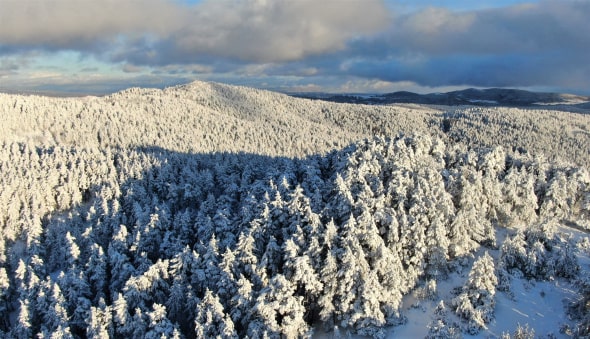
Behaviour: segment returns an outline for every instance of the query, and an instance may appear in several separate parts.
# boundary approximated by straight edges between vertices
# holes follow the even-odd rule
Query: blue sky
[[[0,90],[104,94],[132,86],[164,87],[196,80],[216,81],[282,91],[387,92],[402,90],[434,92],[470,87],[506,87],[590,94],[590,0],[488,1],[460,0],[176,0],[48,0],[42,1],[0,0]]]

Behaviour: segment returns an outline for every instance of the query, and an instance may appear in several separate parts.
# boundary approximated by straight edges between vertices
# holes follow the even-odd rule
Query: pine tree
[[[469,326],[468,330],[470,334],[475,334],[494,318],[495,295],[496,289],[498,282],[495,272],[493,260],[490,255],[486,252],[483,256],[477,259],[474,263],[469,275],[467,282],[463,288],[463,292],[453,300],[453,305],[457,314],[469,321]]]
[[[527,260],[527,245],[524,234],[520,229],[515,235],[506,239],[502,245],[501,250],[500,260],[505,268],[509,270],[515,268],[517,268],[524,272],[524,268]]]
[[[304,296],[313,296],[313,300],[322,289],[322,285],[314,268],[312,267],[309,256],[300,254],[302,251],[295,243],[292,239],[288,239],[283,246],[283,251],[285,255],[283,267],[283,271],[286,279],[296,286],[297,294]]]
[[[400,259],[398,253],[392,251],[382,242],[375,252],[372,267],[377,276],[381,291],[380,300],[382,304],[382,308],[387,321],[390,322],[399,317],[399,309],[401,306],[403,295],[411,288],[407,283],[403,277],[405,273]]]
[[[58,279],[60,286],[64,286],[65,305],[69,314],[71,315],[70,323],[73,331],[83,331],[87,314],[90,310],[90,303],[91,291],[84,272],[76,267],[69,269],[66,274],[61,273]]]
[[[513,166],[508,171],[504,179],[503,192],[506,202],[510,209],[510,219],[511,224],[522,223],[529,225],[533,223],[537,220],[537,215],[536,211],[538,207],[537,199],[534,188],[535,180],[533,176],[527,172],[525,168],[518,169]]]
[[[335,298],[337,294],[338,282],[338,266],[337,257],[340,250],[336,249],[333,250],[329,248],[327,252],[324,264],[319,273],[320,275],[320,279],[323,285],[323,290],[318,299],[318,304],[320,311],[319,315],[322,322],[325,323],[327,328],[333,328],[336,323],[335,314],[336,316],[336,311]]]
[[[199,277],[199,282],[203,288],[207,288],[211,290],[216,290],[216,285],[221,278],[220,263],[220,257],[218,245],[216,236],[213,235],[207,246],[203,246],[199,253],[203,253],[202,254],[200,263],[202,270],[203,275]]]
[[[579,267],[578,261],[571,244],[567,241],[564,241],[559,249],[555,255],[554,269],[556,275],[567,278],[571,278],[576,276],[580,270],[580,265]]]
[[[92,291],[91,295],[95,295],[93,301],[97,302],[100,298],[104,298],[106,294],[106,285],[108,281],[107,270],[107,257],[104,252],[102,247],[96,244],[93,244],[90,249],[91,253],[87,263],[86,264],[86,274]]]
[[[328,204],[327,209],[329,211],[329,215],[337,222],[341,222],[345,220],[351,214],[353,207],[354,199],[345,179],[338,172],[334,184],[333,196]]]
[[[309,337],[311,329],[304,319],[305,315],[305,308],[303,304],[303,297],[294,295],[295,287],[281,274],[277,274],[271,278],[268,286],[262,290],[256,301],[256,304],[253,310],[262,323],[255,322],[251,323],[248,330],[248,334],[254,334],[263,327],[273,337],[283,336],[287,338]]]
[[[129,261],[127,242],[127,235],[128,237],[127,229],[124,225],[120,225],[119,229],[113,236],[108,249],[108,259],[111,275],[110,284],[109,288],[112,295],[116,295],[122,288],[127,280],[135,271],[135,269]]]
[[[127,333],[134,338],[145,337],[148,329],[149,324],[149,320],[147,316],[142,309],[138,307],[134,309],[134,313],[132,317],[129,318],[123,330]]]
[[[131,327],[132,317],[129,312],[128,306],[126,301],[121,293],[118,293],[114,298],[113,303],[111,307],[112,311],[112,316],[114,327],[114,332],[116,336],[120,336],[131,335],[133,331]]]
[[[124,296],[130,307],[133,308],[139,307],[143,309],[147,309],[145,307],[153,302],[158,303],[163,303],[168,300],[168,292],[170,288],[168,281],[169,279],[168,270],[169,264],[169,260],[159,260],[154,264],[145,272],[142,275],[129,278],[125,284],[123,290]]]
[[[235,333],[234,325],[230,317],[225,312],[217,296],[207,289],[202,301],[198,306],[194,323],[195,325],[195,334],[197,338],[213,338],[217,337],[230,338],[238,338],[236,331]]]
[[[237,291],[231,299],[230,301],[229,314],[233,322],[238,333],[245,333],[248,327],[250,321],[251,311],[253,307],[253,301],[255,296],[252,283],[245,277],[241,275],[237,282]]]
[[[458,324],[449,321],[448,316],[448,311],[444,301],[441,300],[437,305],[434,311],[435,317],[428,326],[429,330],[426,339],[458,339],[463,337],[459,328]],[[466,307],[469,308],[469,304],[466,304]]]
[[[166,307],[155,302],[152,307],[154,310],[148,313],[149,322],[148,329],[145,335],[145,338],[155,339],[164,338],[172,338],[177,330],[170,320],[166,316]]]
[[[87,328],[87,333],[86,333],[89,338],[98,338],[113,337],[114,335],[112,308],[106,305],[104,300],[100,299],[98,303],[98,307],[91,306],[89,314],[88,319],[86,319],[88,325]]]
[[[427,231],[426,238],[427,251],[426,258],[427,265],[426,274],[436,280],[446,277],[448,268],[449,252],[450,241],[447,235],[447,228],[443,221],[438,219],[435,219]]]
[[[225,305],[229,304],[230,299],[236,294],[237,290],[237,284],[235,276],[236,269],[234,265],[236,264],[234,252],[230,249],[228,247],[221,256],[221,260],[219,266],[220,276],[215,286],[215,290],[217,291],[217,294],[223,304]]]
[[[7,331],[9,326],[9,313],[11,306],[9,302],[10,300],[9,290],[10,288],[10,281],[4,267],[0,267],[0,319],[4,319],[0,323],[0,331]]]
[[[354,303],[354,310],[351,314],[349,323],[354,324],[355,329],[360,334],[375,337],[383,337],[382,328],[386,323],[385,315],[381,309],[381,305],[383,298],[383,290],[379,282],[375,271],[369,271],[362,279],[362,286],[359,288],[357,298]]]
[[[255,238],[252,233],[257,229],[254,227],[253,231],[248,231],[240,234],[236,247],[235,253],[236,263],[236,270],[242,273],[247,279],[260,286],[262,283],[261,278],[257,275],[258,256],[254,253],[258,251]],[[252,221],[250,225],[255,225],[256,221]]]
[[[10,333],[12,337],[17,338],[30,338],[32,333],[32,328],[30,313],[29,304],[28,300],[23,301],[19,300],[18,314],[15,326],[11,329]]]
[[[70,331],[69,320],[69,315],[66,306],[66,301],[58,284],[54,283],[50,283],[47,298],[47,309],[43,311],[43,321],[41,324],[41,332],[53,333],[56,332]]]

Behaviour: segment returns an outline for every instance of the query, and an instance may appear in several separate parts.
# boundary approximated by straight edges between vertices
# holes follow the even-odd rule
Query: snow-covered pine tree
[[[337,321],[336,316],[336,305],[337,301],[336,298],[338,291],[338,281],[339,277],[338,260],[340,249],[328,249],[326,255],[324,264],[319,273],[320,275],[320,279],[323,285],[323,290],[318,299],[319,314],[320,320],[324,323],[326,328],[330,329],[334,327]]]
[[[113,320],[112,311],[111,307],[106,305],[104,299],[100,299],[97,307],[91,306],[88,317],[85,321],[88,323],[86,335],[90,338],[104,338],[108,337],[110,338],[114,336]]]
[[[463,288],[463,292],[452,301],[453,306],[457,314],[468,321],[467,331],[471,334],[477,334],[481,328],[485,328],[486,324],[493,320],[494,316],[495,296],[496,288],[498,281],[495,272],[494,263],[492,258],[487,252],[474,262],[467,281]]]
[[[524,233],[522,230],[518,230],[514,236],[505,238],[507,239],[502,244],[500,256],[501,266],[507,270],[511,270],[515,268],[523,271],[527,260],[527,245]]]
[[[10,322],[9,317],[9,311],[11,310],[11,306],[9,302],[10,298],[9,292],[10,286],[10,281],[6,271],[5,267],[0,267],[0,319],[2,319],[0,322],[0,331],[8,331],[9,326]]]
[[[152,311],[147,314],[149,321],[148,329],[145,335],[146,339],[150,339],[169,338],[178,337],[178,329],[167,317],[166,306],[156,303],[152,304]]]
[[[246,333],[252,315],[252,311],[256,295],[254,293],[252,283],[245,277],[241,275],[237,282],[237,290],[229,302],[229,314],[234,324],[237,333]]]
[[[11,337],[16,338],[29,338],[33,335],[29,303],[27,299],[26,301],[19,300],[18,310],[17,317],[15,324],[11,329],[9,333]]]
[[[509,209],[509,223],[513,225],[520,223],[526,225],[530,225],[537,221],[538,198],[535,193],[535,178],[532,174],[528,173],[527,168],[523,167],[519,168],[515,166],[511,166],[508,170],[503,182],[503,193],[505,201]]]
[[[276,274],[270,280],[268,286],[261,291],[256,301],[256,304],[253,310],[256,315],[250,324],[248,330],[248,335],[258,337],[265,334],[272,338],[281,338],[279,337],[292,338],[309,337],[311,334],[311,327],[305,322],[305,308],[303,304],[303,297],[295,295],[295,286],[290,282],[281,274]]]
[[[114,233],[108,248],[108,259],[111,275],[109,287],[111,295],[115,295],[120,292],[128,278],[134,273],[135,269],[129,260],[129,249],[127,246],[127,239],[128,235],[126,225],[120,225],[118,231]]]
[[[106,289],[108,280],[107,269],[108,259],[104,252],[102,247],[96,244],[93,244],[90,249],[91,252],[88,261],[85,266],[85,270],[87,275],[91,290],[91,295],[94,296],[93,301],[95,303],[106,296],[107,291]]]

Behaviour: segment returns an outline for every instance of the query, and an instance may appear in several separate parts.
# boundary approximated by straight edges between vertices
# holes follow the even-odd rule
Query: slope
[[[505,147],[517,146],[551,158],[559,157],[580,164],[588,165],[590,142],[590,115],[544,110],[528,110],[512,108],[480,108],[426,107],[415,105],[376,106],[341,104],[294,98],[278,93],[212,83],[195,82],[190,84],[161,90],[134,88],[103,97],[69,98],[54,98],[0,94],[0,109],[6,118],[0,129],[2,141],[31,141],[42,145],[113,146],[157,146],[176,151],[209,152],[214,151],[251,152],[261,154],[296,157],[325,152],[368,136],[419,133],[435,135],[443,139],[468,145],[490,147],[501,145]]]

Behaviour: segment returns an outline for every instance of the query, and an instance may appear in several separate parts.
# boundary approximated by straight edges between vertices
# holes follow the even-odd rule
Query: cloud
[[[14,75],[16,74],[20,67],[18,64],[11,60],[6,60],[2,59],[4,60],[0,60],[0,78],[6,77],[10,75]]]
[[[149,82],[161,76],[192,79],[197,77],[261,87],[284,88],[312,85],[330,89],[363,88],[371,89],[374,84],[384,85],[375,91],[410,83],[425,88],[441,86],[538,86],[585,89],[590,88],[590,38],[590,0],[549,0],[485,9],[457,9],[417,6],[418,10],[393,12],[392,0],[207,0],[191,4],[177,0],[52,0],[36,1],[2,0],[0,40],[0,60],[17,59],[24,55],[37,55],[34,67],[42,67],[44,56],[69,51],[80,55],[76,70],[97,65],[107,73],[116,68],[123,81],[132,75],[151,75]],[[7,78],[16,79],[26,66],[9,70],[6,61],[2,67],[3,83]],[[451,2],[420,1],[439,4]]]
[[[192,75],[213,73],[213,68],[207,65],[193,64],[186,65],[180,64],[173,64],[171,65],[161,66],[154,69],[151,73],[154,74],[182,75],[192,74]]]
[[[131,87],[152,87],[159,88],[186,83],[195,80],[189,77],[147,74],[133,75],[125,77],[100,74],[68,74],[57,72],[50,72],[45,71],[29,73],[17,79],[8,79],[0,82],[0,91],[16,91],[46,93],[50,94],[57,93],[66,93],[74,95],[100,95],[107,94]]]
[[[329,1],[301,0],[294,1],[286,0],[271,1],[267,0],[247,0],[232,2],[233,6],[227,6],[228,1],[210,0],[201,5],[195,18],[200,24],[188,26],[185,30],[172,35],[172,45],[177,51],[186,52],[203,50],[210,54],[250,61],[269,62],[297,60],[309,55],[320,54],[343,49],[349,39],[366,34],[374,33],[386,27],[387,21],[387,12],[382,1],[368,0]]]
[[[353,41],[348,50],[348,55],[343,55],[338,64],[341,71],[360,77],[374,78],[389,81],[412,81],[425,86],[458,85],[481,86],[533,86],[538,85],[571,88],[589,87],[590,29],[587,19],[590,15],[590,1],[549,1],[532,4],[525,4],[493,9],[470,11],[452,11],[440,8],[427,8],[421,11],[397,16],[390,27],[376,38]]]
[[[0,43],[4,50],[41,49],[51,50],[68,49],[97,54],[105,54],[117,61],[128,61],[135,64],[158,64],[189,63],[197,59],[216,57],[254,62],[278,62],[301,59],[307,56],[343,49],[349,39],[375,32],[384,28],[387,23],[387,13],[382,0],[317,1],[313,0],[208,0],[193,6],[184,5],[178,2],[159,0],[128,1],[105,0],[81,1],[59,0],[31,1],[3,0],[0,15],[1,28]]]
[[[142,71],[143,69],[144,68],[140,67],[130,64],[126,64],[122,66],[122,71],[126,73],[138,73]]]
[[[82,50],[103,45],[114,40],[123,35],[143,35],[148,34],[165,35],[179,28],[179,22],[186,22],[181,6],[171,6],[169,1],[159,0],[126,1],[106,0],[79,1],[61,0],[27,1],[13,0],[3,0],[0,15],[0,21],[2,25],[0,32],[0,45],[11,46],[15,49],[40,48],[51,50],[63,49]]]
[[[31,55],[26,54],[24,55],[5,57],[0,56],[0,78],[5,78],[5,77],[18,75],[20,71],[23,67],[27,67],[30,63]]]
[[[470,54],[478,55],[496,53],[531,53],[559,49],[581,50],[587,52],[590,48],[590,27],[587,23],[587,18],[590,13],[590,1],[565,1],[544,1],[537,4],[525,4],[502,8],[467,12],[452,12],[448,10],[431,8],[400,18],[384,38],[386,45],[402,50],[425,53],[429,55]]]

